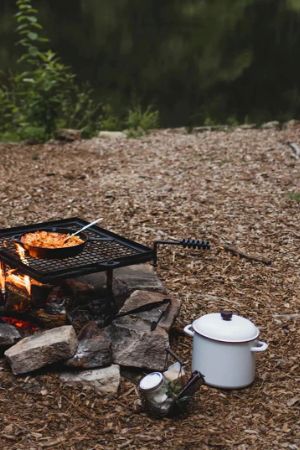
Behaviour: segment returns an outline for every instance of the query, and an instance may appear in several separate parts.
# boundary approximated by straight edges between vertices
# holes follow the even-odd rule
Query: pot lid
[[[255,339],[259,334],[258,328],[249,320],[240,316],[233,314],[230,312],[222,312],[220,313],[215,313],[207,314],[194,321],[192,325],[195,332],[205,337],[215,340],[226,342],[246,342]]]
[[[162,384],[163,380],[163,376],[162,373],[158,372],[153,372],[141,378],[139,385],[140,389],[146,391],[151,391],[155,389]]]

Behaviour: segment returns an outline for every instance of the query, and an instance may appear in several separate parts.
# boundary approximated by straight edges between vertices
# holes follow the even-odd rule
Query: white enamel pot
[[[230,389],[247,387],[255,380],[255,357],[256,353],[265,351],[268,347],[267,343],[258,340],[259,332],[258,328],[249,320],[237,315],[227,312],[207,314],[201,317],[185,327],[184,332],[189,336],[193,337],[192,358],[192,370],[198,370],[204,377],[205,383],[211,386]]]

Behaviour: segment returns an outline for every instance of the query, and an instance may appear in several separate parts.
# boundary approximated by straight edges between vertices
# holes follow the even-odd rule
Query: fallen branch
[[[56,446],[60,444],[66,440],[66,438],[62,437],[58,437],[60,438],[51,439],[46,442],[39,442],[39,445],[43,448],[52,447]]]
[[[203,301],[214,302],[227,303],[227,302],[238,307],[242,306],[241,305],[241,303],[235,300],[230,299],[222,297],[218,297],[214,295],[208,294],[199,294],[199,296]]]
[[[223,246],[224,250],[225,250],[233,254],[234,255],[239,256],[248,260],[253,261],[260,262],[266,265],[271,265],[272,263],[272,261],[266,258],[256,255],[249,255],[233,246],[232,245],[224,244]]]
[[[300,159],[300,148],[296,143],[288,142],[287,143],[292,150],[295,158],[298,159]]]
[[[291,313],[289,314],[273,314],[273,317],[279,319],[285,319],[289,320],[296,319],[300,318],[300,313]]]

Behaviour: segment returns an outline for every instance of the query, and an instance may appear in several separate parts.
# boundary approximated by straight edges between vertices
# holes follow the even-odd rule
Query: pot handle
[[[251,352],[261,352],[265,351],[268,347],[268,343],[267,343],[263,341],[256,341],[255,346],[250,348]]]
[[[192,325],[193,324],[188,324],[190,325],[185,326],[183,331],[184,331],[185,334],[191,337],[193,337],[195,332],[194,331]]]

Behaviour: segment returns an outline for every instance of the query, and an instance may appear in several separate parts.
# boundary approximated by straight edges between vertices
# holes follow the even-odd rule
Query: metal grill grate
[[[26,226],[0,230],[0,259],[11,267],[16,268],[21,272],[43,282],[48,282],[74,276],[135,264],[153,259],[153,250],[140,244],[134,242],[103,229],[95,226],[85,232],[92,238],[85,246],[82,252],[76,256],[60,259],[43,259],[33,258],[26,255],[26,261],[21,261],[16,251],[14,239],[24,233],[35,230],[55,227],[69,228],[71,232],[77,230],[86,224],[87,222],[77,218],[58,221],[42,223]]]

